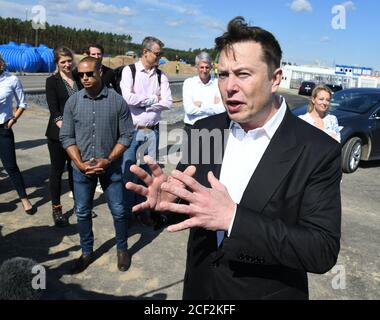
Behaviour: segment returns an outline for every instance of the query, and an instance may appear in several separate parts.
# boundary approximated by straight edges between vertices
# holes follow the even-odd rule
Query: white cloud
[[[130,8],[126,6],[124,7],[116,7],[115,5],[111,5],[105,4],[101,2],[94,2],[91,0],[81,0],[78,4],[78,9],[84,11],[89,11],[94,13],[113,14],[131,16],[135,14]]]
[[[320,40],[321,43],[328,43],[332,40],[327,36],[323,36]]]
[[[210,17],[208,17],[204,16],[199,19],[199,23],[204,27],[208,29],[214,29],[220,31],[225,31],[226,25],[225,23],[220,21],[220,20]]]
[[[0,1],[0,8],[1,6],[0,16],[5,17],[16,17],[20,18],[25,19],[26,10],[30,11],[32,6],[28,5],[23,5],[12,2],[2,1]]]
[[[39,0],[39,2],[38,3],[44,7],[45,7],[47,13],[51,15],[55,14],[60,13],[66,12],[67,13],[71,11],[72,9],[72,3],[70,3],[67,1],[63,2],[60,0]]]
[[[167,9],[183,14],[190,15],[197,15],[199,14],[199,10],[192,6],[181,4],[176,3],[176,4],[159,0],[141,0],[141,2],[146,4],[149,5],[160,8]]]
[[[344,6],[347,10],[351,9],[352,10],[356,10],[356,8],[353,2],[351,1],[347,1],[340,4],[340,5]]]
[[[177,27],[185,24],[186,23],[185,20],[173,20],[171,21],[167,21],[165,22],[168,26],[173,27]]]
[[[312,11],[312,7],[310,2],[307,0],[293,0],[293,1],[290,6],[291,10],[296,11],[294,12],[299,12],[306,11],[310,12]]]

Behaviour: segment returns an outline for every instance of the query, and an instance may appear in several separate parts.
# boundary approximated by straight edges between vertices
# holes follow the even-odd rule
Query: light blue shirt
[[[0,124],[3,124],[13,117],[12,102],[13,104],[13,95],[16,99],[17,105],[18,107],[26,109],[27,107],[25,96],[21,82],[17,77],[13,75],[6,71],[4,71],[0,76]]]

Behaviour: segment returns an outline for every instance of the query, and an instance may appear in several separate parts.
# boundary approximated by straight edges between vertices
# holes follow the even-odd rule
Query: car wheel
[[[353,137],[346,142],[342,149],[342,168],[343,172],[347,173],[351,173],[355,171],[358,168],[361,157],[362,149],[362,141],[361,139],[357,137]]]

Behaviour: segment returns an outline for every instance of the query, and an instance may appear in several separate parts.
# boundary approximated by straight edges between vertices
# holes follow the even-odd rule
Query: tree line
[[[79,29],[61,26],[62,25],[50,25],[48,22],[45,29],[34,30],[30,21],[26,21],[16,18],[4,18],[0,17],[0,44],[6,44],[12,41],[19,43],[25,43],[36,46],[43,44],[51,48],[55,48],[63,45],[69,47],[76,53],[80,54],[84,53],[88,44],[93,43],[100,43],[105,48],[105,54],[110,56],[123,55],[128,51],[134,51],[139,55],[141,51],[141,44],[132,43],[132,39],[131,35],[125,34],[118,34],[107,32],[100,32],[88,29]],[[195,56],[201,51],[207,51],[215,60],[215,50],[206,48],[190,49],[187,51],[163,47],[163,55],[169,60],[174,61],[178,59],[184,60],[188,63],[194,64]]]

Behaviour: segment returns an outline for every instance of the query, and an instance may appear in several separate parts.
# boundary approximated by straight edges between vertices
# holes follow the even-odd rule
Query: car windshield
[[[351,112],[356,113],[365,113],[369,111],[372,107],[380,102],[380,93],[366,93],[351,91],[348,92],[340,91],[335,93],[332,98],[330,104],[330,110],[338,110]]]

